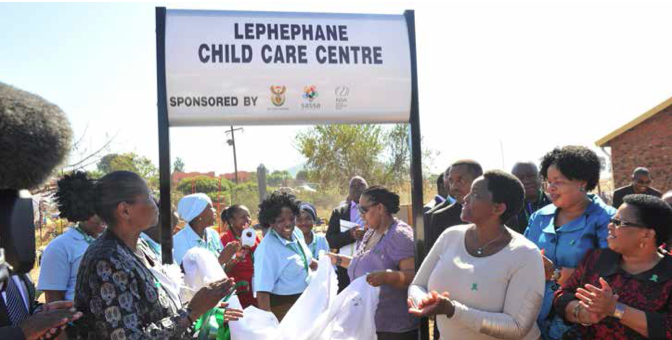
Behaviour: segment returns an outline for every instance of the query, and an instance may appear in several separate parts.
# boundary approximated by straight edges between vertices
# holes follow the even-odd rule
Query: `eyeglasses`
[[[361,216],[365,214],[374,206],[379,203],[375,203],[368,206],[369,207],[362,206],[358,206],[358,210]]]
[[[612,224],[616,227],[618,228],[623,227],[629,227],[644,228],[648,228],[645,226],[630,222],[615,218],[611,218],[613,219],[610,219],[610,224]]]

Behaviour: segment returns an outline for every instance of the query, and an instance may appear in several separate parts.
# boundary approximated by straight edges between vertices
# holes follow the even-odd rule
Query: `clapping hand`
[[[65,329],[67,323],[79,319],[83,313],[75,311],[72,301],[57,301],[45,305],[41,312],[32,315],[22,322],[19,327],[21,328],[27,340],[50,339],[57,337],[60,332]]]
[[[541,253],[544,265],[545,275],[546,282],[552,278],[555,268],[554,264],[549,258],[545,256],[545,249],[541,249]]]
[[[589,312],[591,313],[591,322],[596,320],[595,324],[600,321],[605,317],[613,315],[618,299],[618,295],[614,294],[612,289],[604,278],[600,277],[599,280],[601,288],[596,287],[590,284],[585,284],[585,289],[579,287],[575,295],[580,301],[579,303]]]
[[[408,298],[409,313],[419,317],[428,317],[443,314],[451,317],[454,313],[455,307],[453,303],[449,298],[449,293],[445,292],[440,294],[436,291],[432,291],[423,298],[416,306],[412,298]]]

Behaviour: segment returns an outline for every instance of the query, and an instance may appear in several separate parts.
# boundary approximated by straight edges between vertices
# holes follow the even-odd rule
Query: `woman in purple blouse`
[[[373,186],[364,191],[360,199],[359,212],[367,227],[367,231],[354,257],[350,257],[337,254],[329,254],[334,265],[340,266],[348,269],[348,275],[352,281],[365,275],[368,283],[373,286],[380,286],[379,302],[375,317],[378,340],[413,340],[417,338],[418,319],[408,313],[407,302],[407,289],[415,276],[414,255],[414,241],[412,228],[402,221],[396,219],[391,215],[399,211],[399,196],[383,187]]]

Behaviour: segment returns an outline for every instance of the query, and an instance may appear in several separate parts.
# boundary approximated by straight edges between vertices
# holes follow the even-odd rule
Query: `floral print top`
[[[649,339],[672,339],[672,257],[668,254],[664,255],[663,259],[650,270],[637,274],[629,274],[620,267],[621,255],[609,249],[590,250],[570,278],[555,294],[554,306],[557,313],[564,318],[567,304],[576,299],[575,294],[577,289],[589,284],[600,287],[599,278],[603,278],[608,282],[614,293],[619,295],[619,302],[644,312],[646,316]],[[617,318],[607,317],[598,323],[587,327],[579,327],[580,338],[584,340],[600,339],[629,340],[646,339],[645,337],[621,323]]]
[[[116,340],[165,339],[179,339],[190,337],[193,331],[191,326],[181,320],[180,314],[185,315],[186,311],[179,301],[172,300],[140,258],[141,255],[151,265],[154,258],[150,255],[151,251],[139,239],[136,254],[111,232],[107,231],[88,248],[82,259],[76,285],[75,308],[83,313],[82,317],[66,330],[70,339],[107,339]]]

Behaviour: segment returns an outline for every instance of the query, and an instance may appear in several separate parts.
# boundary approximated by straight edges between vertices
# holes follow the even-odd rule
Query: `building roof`
[[[670,98],[648,111],[637,117],[631,121],[610,133],[604,137],[596,141],[596,145],[600,147],[608,146],[609,142],[615,138],[619,136],[625,132],[635,127],[644,121],[654,116],[668,107],[672,106],[672,96]]]

